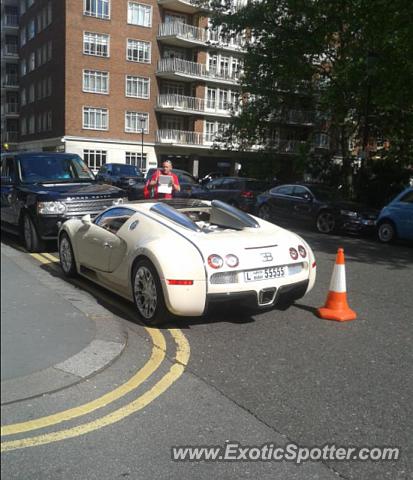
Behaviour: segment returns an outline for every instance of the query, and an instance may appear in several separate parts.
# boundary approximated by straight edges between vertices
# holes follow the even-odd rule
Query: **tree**
[[[413,26],[413,3],[409,0],[376,0],[370,3],[363,0],[266,0],[250,2],[240,9],[231,9],[231,3],[220,0],[213,4],[212,22],[221,26],[225,34],[246,32],[251,40],[247,43],[241,87],[241,97],[244,101],[241,114],[233,116],[225,136],[227,145],[236,144],[238,148],[248,148],[259,143],[269,150],[276,145],[270,134],[280,112],[295,105],[316,109],[319,114],[319,127],[330,134],[332,150],[329,157],[340,155],[342,159],[342,174],[347,183],[351,182],[353,157],[349,148],[350,140],[356,139],[365,151],[369,136],[381,137],[388,140],[390,145],[387,155],[402,165],[411,162],[413,147]]]

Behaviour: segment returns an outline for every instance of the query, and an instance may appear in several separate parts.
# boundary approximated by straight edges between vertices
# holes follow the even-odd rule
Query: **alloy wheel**
[[[158,301],[158,295],[155,280],[151,271],[145,266],[142,265],[137,269],[134,281],[134,293],[136,305],[141,315],[146,319],[151,319],[155,313]]]
[[[335,220],[333,214],[329,212],[321,212],[317,218],[317,228],[319,232],[324,233],[330,233],[334,230],[335,226]]]

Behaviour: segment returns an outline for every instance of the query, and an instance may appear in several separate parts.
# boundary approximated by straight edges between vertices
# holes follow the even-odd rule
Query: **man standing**
[[[162,198],[169,199],[173,197],[175,192],[180,192],[180,187],[178,178],[172,171],[172,165],[171,161],[167,160],[162,163],[162,169],[157,171],[153,174],[149,182],[148,187],[149,189],[153,189],[153,198],[157,199]],[[170,181],[165,183],[165,177],[170,177]]]

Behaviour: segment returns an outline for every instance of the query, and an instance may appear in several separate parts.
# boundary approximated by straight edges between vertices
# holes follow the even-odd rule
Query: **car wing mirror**
[[[86,226],[90,226],[92,223],[91,217],[90,214],[85,214],[81,219],[82,224]]]
[[[304,197],[304,198],[307,202],[311,202],[313,201],[313,197],[309,194],[305,194]]]

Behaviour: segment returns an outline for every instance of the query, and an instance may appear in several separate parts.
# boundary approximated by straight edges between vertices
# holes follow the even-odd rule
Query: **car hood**
[[[116,187],[109,185],[92,182],[90,183],[62,183],[25,185],[25,189],[41,197],[45,197],[50,200],[71,197],[71,198],[86,197],[108,198],[112,197],[116,198],[122,195],[122,190]]]

